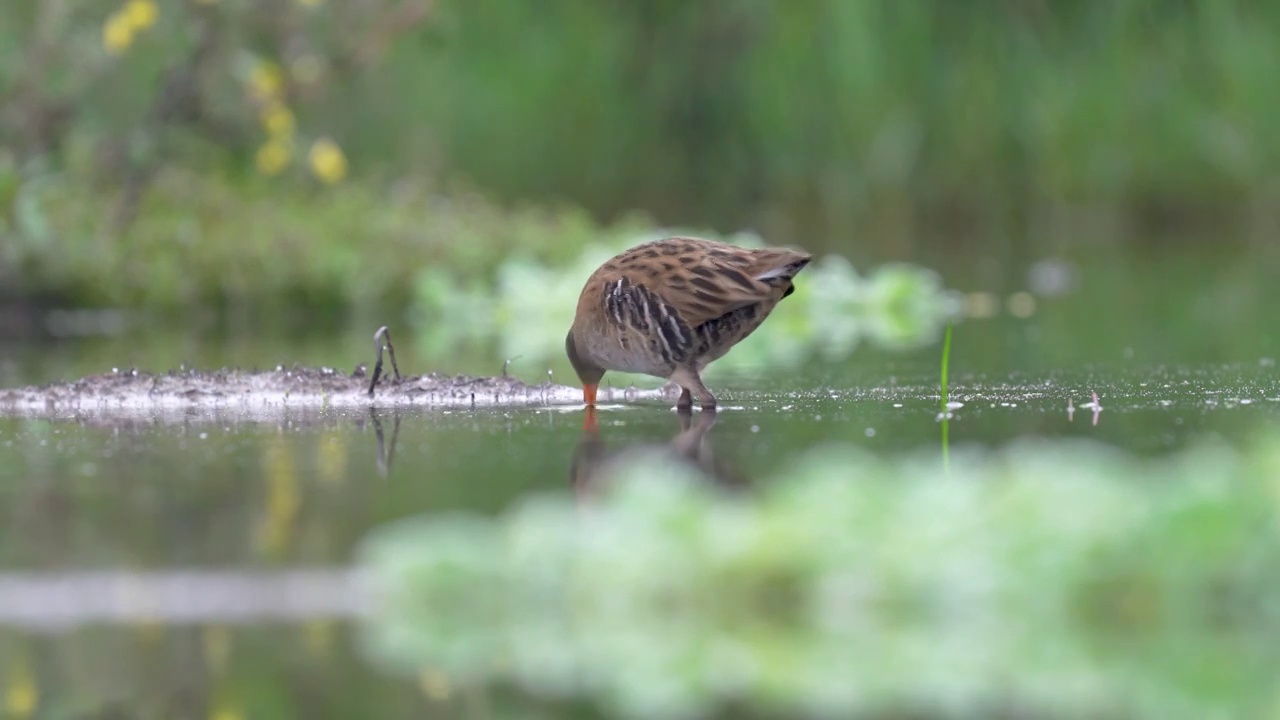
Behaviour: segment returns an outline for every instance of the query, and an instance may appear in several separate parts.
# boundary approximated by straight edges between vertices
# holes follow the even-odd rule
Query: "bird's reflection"
[[[689,465],[718,485],[730,489],[745,489],[748,484],[747,479],[714,453],[707,436],[717,422],[717,413],[678,413],[678,432],[665,443],[634,440],[619,441],[610,447],[602,438],[594,411],[590,411],[581,436],[575,448],[571,464],[571,485],[580,500],[589,498],[599,492],[609,476],[626,463],[656,450],[669,458]],[[393,467],[402,417],[399,411],[389,413],[370,407],[367,421],[373,426],[376,442],[376,466],[380,476],[387,477]],[[384,421],[390,419],[389,439]]]
[[[380,476],[387,477],[394,461],[395,452],[401,421],[401,412],[392,413],[392,427],[390,443],[386,443],[384,439],[384,429],[377,408],[369,407],[369,416],[374,428],[377,444],[377,468]]]
[[[747,480],[727,463],[716,456],[707,435],[717,422],[716,412],[702,412],[693,417],[691,413],[678,413],[680,430],[666,443],[634,441],[610,447],[602,438],[593,408],[589,410],[581,437],[575,448],[570,470],[571,485],[580,502],[589,501],[600,492],[610,476],[622,465],[655,450],[670,458],[693,467],[715,484],[730,489],[745,489],[748,484]]]

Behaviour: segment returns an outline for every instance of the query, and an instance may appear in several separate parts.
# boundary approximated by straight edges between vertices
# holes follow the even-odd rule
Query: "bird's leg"
[[[677,401],[676,408],[681,413],[690,413],[692,406],[692,397],[689,389],[685,388],[682,388],[681,393]]]
[[[676,369],[670,377],[674,381],[681,385],[684,389],[677,404],[678,411],[683,407],[686,411],[692,408],[692,395],[697,397],[704,412],[716,412],[717,401],[715,397],[702,381],[697,370],[685,367]]]

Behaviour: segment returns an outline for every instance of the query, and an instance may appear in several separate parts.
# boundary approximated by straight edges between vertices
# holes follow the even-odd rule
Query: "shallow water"
[[[0,420],[0,456],[8,519],[4,524],[0,646],[17,706],[28,691],[43,707],[120,708],[135,716],[219,703],[256,716],[342,717],[357,707],[387,717],[409,716],[427,706],[441,712],[470,713],[467,698],[436,698],[417,682],[384,675],[360,658],[347,621],[362,607],[342,579],[364,534],[399,517],[463,510],[496,513],[532,491],[590,492],[590,468],[584,465],[581,409],[536,407],[472,411],[290,411],[253,417],[214,413],[155,416]],[[1280,419],[1280,379],[1266,358],[1238,365],[1098,368],[1076,372],[958,373],[952,380],[949,443],[997,446],[1021,437],[1086,437],[1141,453],[1163,454],[1209,432],[1233,440]],[[746,486],[784,474],[788,461],[807,448],[842,440],[890,455],[940,447],[940,401],[933,362],[896,356],[891,361],[786,379],[745,376],[721,378],[723,408],[704,439],[704,458],[729,485]],[[680,418],[662,403],[605,405],[600,412],[600,434],[608,453],[635,445],[668,443],[681,431]],[[288,573],[320,572],[312,587]],[[266,668],[289,671],[266,680]],[[59,577],[88,585],[48,582]]]
[[[494,514],[536,491],[590,494],[593,463],[626,448],[690,438],[679,417],[663,402],[609,404],[599,412],[601,446],[584,433],[580,407],[449,410],[268,411],[253,416],[224,412],[0,418],[0,484],[7,512],[0,534],[0,675],[6,708],[13,716],[63,717],[81,711],[135,717],[169,717],[185,713],[222,717],[410,717],[563,716],[564,706],[518,696],[462,692],[429,675],[408,679],[384,673],[360,655],[350,620],[365,607],[348,574],[356,547],[369,532],[397,518],[464,511]],[[1208,435],[1234,445],[1280,422],[1280,337],[1262,323],[1233,328],[1233,344],[1189,341],[1206,326],[1171,327],[1162,335],[1143,317],[1083,332],[1099,315],[1099,303],[1083,299],[1064,306],[1026,320],[1004,316],[956,327],[945,425],[939,387],[939,345],[899,353],[864,347],[849,362],[784,373],[758,367],[713,376],[723,407],[698,447],[702,464],[730,487],[778,481],[801,452],[835,442],[852,443],[889,458],[940,450],[945,426],[948,448],[1003,446],[1021,438],[1088,438],[1137,455],[1165,455]],[[367,360],[363,330],[336,338],[239,346],[215,354],[185,340],[159,339],[152,344],[103,341],[10,349],[6,354],[4,385],[45,382],[132,364],[161,370],[196,356],[209,368],[224,364],[266,367],[289,361],[346,368]],[[447,370],[493,373],[492,361],[453,357]],[[434,361],[405,349],[400,362],[407,369]]]

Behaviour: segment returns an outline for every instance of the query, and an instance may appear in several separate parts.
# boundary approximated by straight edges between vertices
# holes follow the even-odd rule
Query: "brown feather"
[[[720,357],[759,326],[778,302],[793,291],[792,279],[812,258],[807,253],[783,248],[748,249],[717,241],[675,236],[635,246],[604,263],[586,280],[566,347],[578,373],[588,386],[609,369],[671,377],[687,388],[682,403],[692,387],[705,406],[714,406],[714,397],[702,385],[698,373],[708,363]]]

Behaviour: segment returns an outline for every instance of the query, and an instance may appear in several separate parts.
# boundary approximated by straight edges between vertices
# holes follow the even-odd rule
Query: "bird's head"
[[[568,358],[583,386],[584,403],[590,407],[594,407],[599,383],[604,374],[605,370],[590,359],[588,355],[580,351],[571,328],[566,337],[565,347]]]

